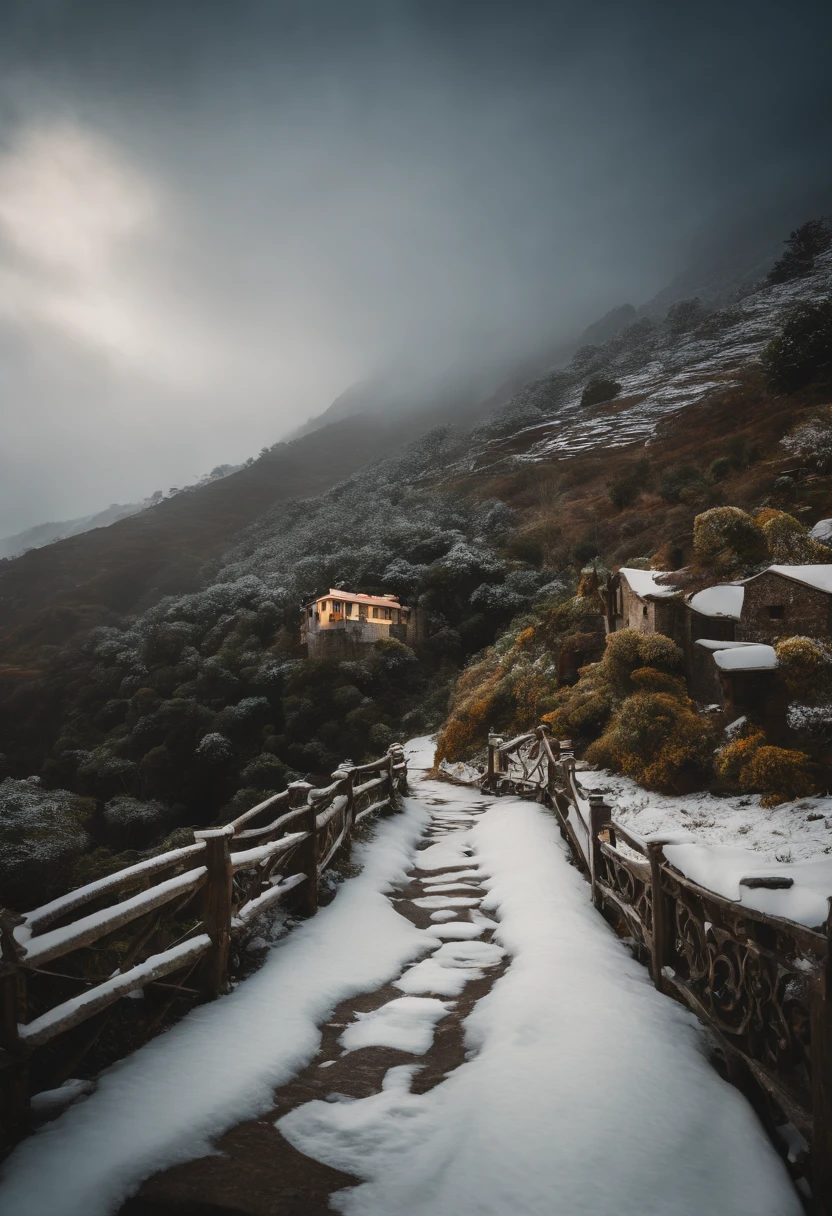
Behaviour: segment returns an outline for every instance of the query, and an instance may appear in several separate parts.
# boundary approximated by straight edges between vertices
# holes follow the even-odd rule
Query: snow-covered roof
[[[832,595],[832,564],[820,564],[818,565],[772,565],[760,574],[772,572]],[[748,583],[762,575],[758,574],[744,581]]]
[[[828,543],[832,542],[832,519],[821,519],[810,529],[809,536],[822,543]]]
[[[690,598],[688,602],[691,609],[702,615],[710,617],[721,617],[740,620],[744,596],[744,586],[727,584],[713,586],[696,593]]]
[[[747,644],[714,651],[714,660],[720,669],[726,671],[742,671],[769,670],[777,667],[777,657],[773,647],[765,644]]]
[[[711,651],[724,650],[757,645],[757,643],[747,642],[741,642],[726,640],[716,640],[700,638],[695,640],[696,644]]]
[[[679,589],[673,586],[656,583],[657,579],[671,573],[667,571],[645,570],[624,567],[619,570],[619,574],[624,577],[635,594],[641,598],[660,597],[667,597],[675,595]]]

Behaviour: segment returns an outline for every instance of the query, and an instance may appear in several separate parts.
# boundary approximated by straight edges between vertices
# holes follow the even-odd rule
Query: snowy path
[[[383,822],[361,853],[362,872],[342,885],[333,903],[275,947],[262,970],[229,997],[203,1008],[103,1077],[97,1091],[21,1147],[10,1160],[0,1194],[2,1216],[106,1216],[156,1170],[124,1213],[233,1212],[265,1216],[338,1211],[359,1216],[650,1216],[797,1216],[801,1209],[784,1171],[744,1099],[720,1079],[704,1058],[696,1024],[681,1008],[660,995],[589,904],[586,885],[567,863],[553,818],[537,805],[485,797],[448,784],[417,782],[404,814]],[[222,1134],[219,1155],[204,1156]]]

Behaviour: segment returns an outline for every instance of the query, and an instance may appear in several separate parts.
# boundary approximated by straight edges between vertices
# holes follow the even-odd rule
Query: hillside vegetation
[[[163,502],[138,516],[0,565],[0,593],[5,624],[0,673],[0,877],[6,902],[23,908],[253,804],[297,776],[325,777],[339,762],[379,755],[394,737],[442,727],[440,756],[457,759],[481,752],[489,728],[522,730],[544,717],[602,761],[656,788],[679,789],[719,779],[785,796],[813,786],[823,771],[823,730],[794,770],[750,729],[742,754],[714,762],[715,726],[690,702],[673,644],[619,635],[600,662],[576,673],[599,630],[599,593],[606,571],[621,563],[688,568],[693,579],[742,572],[789,552],[824,561],[824,549],[807,535],[804,523],[832,514],[832,419],[825,303],[832,281],[828,250],[796,277],[760,287],[715,313],[693,300],[674,304],[662,323],[621,310],[606,342],[579,350],[569,365],[523,388],[471,432],[404,419],[388,428],[358,416],[278,447],[238,474]],[[298,649],[300,602],[335,584],[367,592],[394,592],[423,611],[427,635],[413,650],[391,640],[344,661],[309,661]],[[821,720],[826,651],[800,721]],[[725,508],[737,508],[737,540],[712,526]],[[783,386],[782,360],[804,362],[799,382]]]

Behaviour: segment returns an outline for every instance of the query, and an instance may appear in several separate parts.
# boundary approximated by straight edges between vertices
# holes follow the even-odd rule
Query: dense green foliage
[[[765,347],[762,360],[775,385],[787,391],[800,388],[832,365],[832,300],[828,299],[817,303],[804,303],[797,306],[779,334]]]
[[[768,273],[767,280],[770,284],[778,284],[808,275],[814,267],[815,258],[832,245],[832,224],[825,218],[808,221],[793,231],[785,242],[786,250]]]
[[[615,380],[603,377],[593,377],[586,385],[581,396],[581,405],[590,406],[607,402],[615,398],[621,391],[621,384]]]
[[[3,735],[8,769],[18,778],[38,777],[57,799],[57,811],[70,825],[76,795],[85,800],[85,829],[98,847],[97,872],[122,862],[124,851],[156,847],[177,830],[230,817],[307,773],[323,779],[344,759],[359,761],[381,754],[394,739],[437,725],[444,714],[449,683],[466,656],[484,647],[553,577],[504,555],[502,544],[511,525],[511,512],[497,501],[464,504],[419,483],[440,447],[454,440],[447,431],[433,434],[394,460],[381,463],[315,500],[280,505],[258,522],[215,570],[207,571],[204,591],[164,600],[139,617],[94,628],[46,654],[40,670],[16,688],[3,707]],[[390,638],[342,659],[308,660],[299,649],[300,604],[335,583],[363,591],[392,591],[421,609],[427,636],[414,650]],[[0,787],[0,832],[16,811]],[[33,899],[45,891],[32,864]]]

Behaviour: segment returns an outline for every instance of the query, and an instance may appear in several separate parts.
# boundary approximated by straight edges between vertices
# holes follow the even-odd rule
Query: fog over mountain
[[[645,302],[690,265],[738,242],[750,256],[827,203],[832,191],[830,161],[817,154],[832,133],[827,79],[830,14],[821,3],[707,2],[694,5],[461,2],[220,0],[9,0],[0,17],[0,536],[49,519],[68,519],[191,481],[219,462],[238,462],[298,428],[356,383],[406,381],[396,398],[406,406],[447,379],[485,393],[526,356],[554,348],[616,305]]]

